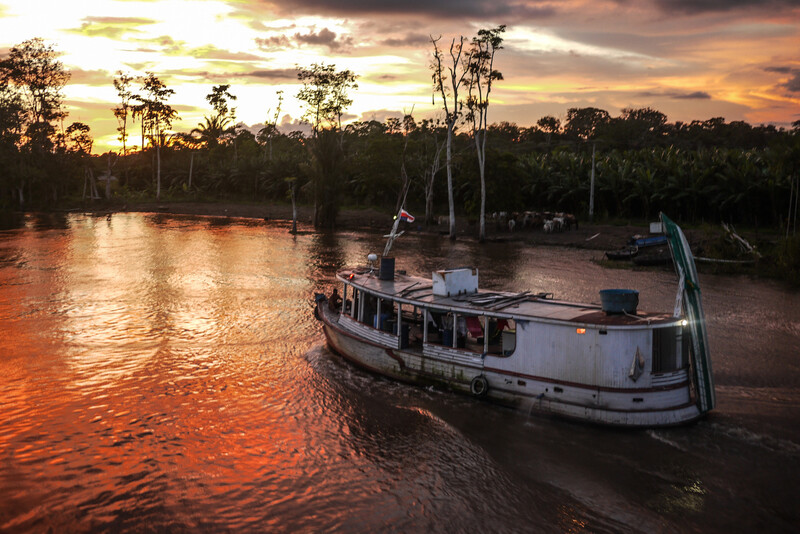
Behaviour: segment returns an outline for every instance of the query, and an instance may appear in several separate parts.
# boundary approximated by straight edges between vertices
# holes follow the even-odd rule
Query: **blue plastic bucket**
[[[638,306],[639,294],[638,290],[626,289],[605,289],[600,291],[602,310],[609,314],[623,314],[621,313],[635,314]]]

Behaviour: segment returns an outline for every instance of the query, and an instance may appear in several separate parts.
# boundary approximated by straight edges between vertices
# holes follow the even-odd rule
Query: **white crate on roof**
[[[443,296],[448,297],[466,294],[476,293],[478,290],[478,268],[459,268],[434,271],[432,274],[433,286],[433,294],[437,296]]]

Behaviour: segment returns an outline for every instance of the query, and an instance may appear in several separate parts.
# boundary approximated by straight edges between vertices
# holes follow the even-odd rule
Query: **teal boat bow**
[[[695,262],[686,238],[680,227],[671,220],[662,212],[660,217],[669,245],[677,273],[681,280],[682,306],[688,321],[688,328],[691,335],[692,349],[692,365],[694,372],[697,391],[697,404],[702,414],[714,409],[716,403],[711,362],[708,347],[708,340],[705,317],[703,309],[701,292]]]

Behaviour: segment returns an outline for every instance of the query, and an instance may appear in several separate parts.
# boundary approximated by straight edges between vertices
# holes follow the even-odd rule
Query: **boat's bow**
[[[688,327],[692,340],[692,364],[694,371],[697,390],[698,404],[701,413],[707,412],[715,407],[715,395],[710,356],[708,349],[708,340],[706,326],[698,277],[693,255],[685,236],[679,226],[669,219],[665,214],[661,213],[660,217],[669,245],[678,276],[682,281],[682,298],[683,308],[688,320]]]

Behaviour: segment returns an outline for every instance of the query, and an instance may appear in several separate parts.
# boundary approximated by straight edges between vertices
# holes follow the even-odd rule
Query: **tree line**
[[[502,27],[479,31],[473,39],[454,39],[446,46],[432,36],[432,88],[442,107],[437,118],[416,118],[412,111],[397,119],[341,123],[357,88],[357,74],[323,64],[297,68],[301,88],[296,97],[303,105],[312,134],[279,131],[278,122],[284,94],[277,92],[277,109],[268,111],[264,127],[254,133],[236,121],[235,97],[229,85],[213,85],[206,98],[211,108],[201,124],[186,133],[171,129],[179,115],[169,102],[175,93],[154,73],[137,76],[120,72],[112,79],[119,101],[111,111],[117,120],[121,150],[93,156],[90,126],[77,122],[67,124],[62,92],[70,78],[53,47],[36,38],[15,46],[0,62],[0,209],[51,208],[80,200],[85,203],[155,199],[282,201],[313,203],[316,226],[333,227],[340,207],[368,206],[395,213],[401,206],[420,214],[425,225],[447,210],[453,237],[456,213],[476,221],[481,239],[485,234],[485,214],[497,211],[565,211],[584,217],[589,211],[589,182],[595,149],[595,213],[602,218],[651,219],[661,210],[685,222],[721,221],[775,228],[786,227],[800,174],[800,120],[790,130],[721,119],[669,123],[665,114],[651,108],[625,108],[616,118],[600,108],[569,108],[563,120],[549,115],[527,128],[508,122],[489,124],[487,117],[492,83],[502,81],[502,74],[493,69],[494,54],[502,48]]]

